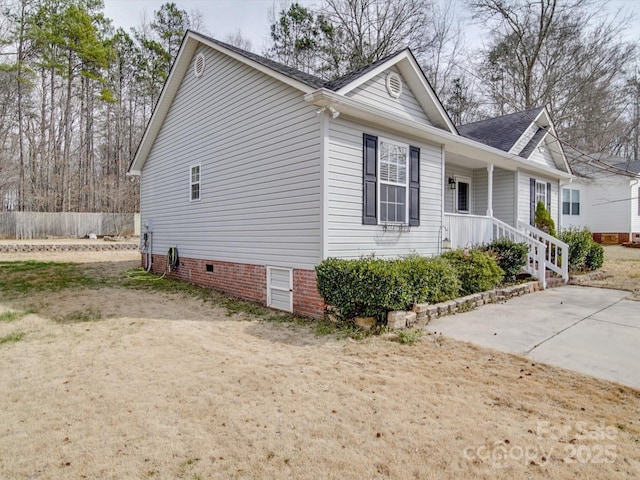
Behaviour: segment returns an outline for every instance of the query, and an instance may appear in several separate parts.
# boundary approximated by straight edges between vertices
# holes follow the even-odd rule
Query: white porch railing
[[[547,268],[561,275],[566,284],[568,280],[568,262],[562,259],[568,259],[568,246],[562,242],[526,224],[519,223],[519,230],[493,217],[483,216],[445,213],[443,223],[444,230],[443,235],[450,240],[452,249],[463,248],[475,245],[490,243],[495,239],[508,238],[514,241],[527,244],[528,248],[527,263],[524,268],[526,272],[537,278],[542,288],[546,288],[546,272]]]
[[[536,240],[544,245],[545,249],[545,267],[549,269],[562,277],[563,281],[567,283],[569,279],[568,267],[569,261],[568,245],[554,237],[526,223],[519,221],[518,224],[519,230],[523,231],[531,238]]]
[[[493,239],[492,218],[486,216],[446,213],[444,216],[444,221],[445,233],[451,242],[452,249],[471,247],[479,244],[490,243]]]

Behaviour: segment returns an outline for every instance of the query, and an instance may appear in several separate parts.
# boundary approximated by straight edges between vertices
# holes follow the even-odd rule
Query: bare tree
[[[348,62],[350,69],[355,69],[376,61],[402,48],[410,47],[415,55],[420,59],[434,41],[427,31],[432,22],[433,11],[431,2],[423,0],[325,0],[325,7],[323,11],[328,21],[343,33],[342,44],[344,55]]]
[[[544,105],[549,108],[563,139],[575,145],[593,150],[604,150],[610,147],[612,136],[607,130],[614,125],[620,113],[625,66],[634,56],[636,47],[621,40],[626,24],[619,16],[607,17],[592,0],[477,0],[472,5],[473,11],[495,31],[489,50],[485,51],[480,73],[488,88],[487,95],[493,100],[495,113],[502,114]]]
[[[232,33],[227,35],[224,39],[225,42],[238,48],[248,51],[252,51],[252,45],[250,39],[244,37],[240,29],[238,29]]]

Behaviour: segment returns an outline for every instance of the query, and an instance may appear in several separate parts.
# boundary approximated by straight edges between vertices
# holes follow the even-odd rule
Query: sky
[[[201,32],[222,40],[228,35],[240,30],[245,38],[250,39],[252,46],[251,50],[257,53],[262,53],[269,40],[269,12],[274,10],[279,11],[282,0],[173,0],[179,8],[188,12],[195,9],[202,13],[204,23],[207,31]],[[150,20],[153,13],[169,0],[104,0],[105,6],[105,15],[113,20],[115,26],[123,28],[128,31],[133,27],[137,27],[146,16]],[[633,14],[635,18],[628,34],[630,40],[640,41],[640,0],[607,0],[605,9],[613,12],[620,8],[624,11]],[[480,37],[480,42],[474,41],[474,45],[482,44],[482,29],[477,26],[470,29],[473,35]],[[305,6],[312,6],[320,2],[312,0],[297,0]],[[465,0],[452,0],[461,3]]]
[[[245,38],[251,39],[252,50],[258,53],[262,52],[269,39],[269,11],[275,7],[279,12],[280,0],[173,0],[177,7],[188,12],[196,9],[202,13],[205,27],[208,31],[201,32],[222,40],[228,35],[240,30]],[[150,19],[155,11],[159,9],[161,5],[172,0],[104,0],[105,6],[105,15],[113,20],[116,27],[122,27],[128,31],[130,27],[138,26],[145,15]],[[314,5],[314,1],[304,0],[298,2],[306,6]]]

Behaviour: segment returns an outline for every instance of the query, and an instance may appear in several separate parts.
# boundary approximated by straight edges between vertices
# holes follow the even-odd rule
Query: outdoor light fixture
[[[449,187],[451,190],[455,190],[456,186],[456,183],[455,178],[451,177],[449,177],[448,180]]]

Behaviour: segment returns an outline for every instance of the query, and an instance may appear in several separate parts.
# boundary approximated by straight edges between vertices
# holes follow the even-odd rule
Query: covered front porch
[[[539,281],[542,288],[547,288],[547,271],[551,271],[563,279],[565,283],[569,281],[568,268],[568,245],[530,225],[520,222],[516,228],[492,216],[450,213],[444,213],[442,226],[441,243],[442,250],[471,248],[483,244],[488,244],[497,239],[506,238],[519,243],[525,243],[528,248],[527,261],[524,270]]]
[[[533,197],[529,189],[530,177],[519,172],[517,165],[501,158],[486,161],[470,156],[467,152],[453,151],[445,151],[445,161],[443,195],[443,215],[441,245],[443,249],[470,248],[477,245],[486,244],[501,238],[507,238],[520,243],[526,243],[529,250],[527,263],[525,270],[539,281],[542,287],[546,287],[547,270],[553,272],[567,282],[568,278],[568,246],[557,239],[543,232],[529,224],[531,203]],[[547,205],[551,204],[551,189],[545,201]]]

